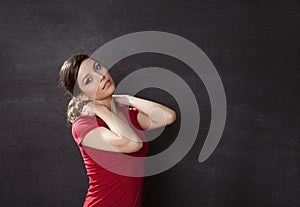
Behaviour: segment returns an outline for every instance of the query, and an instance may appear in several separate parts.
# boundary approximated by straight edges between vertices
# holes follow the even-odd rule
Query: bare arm
[[[123,102],[123,104],[127,104],[138,109],[139,111],[138,116],[137,114],[137,119],[139,123],[144,130],[150,130],[156,128],[161,127],[172,124],[176,119],[176,113],[174,110],[156,102],[140,98],[128,95],[114,95],[114,96],[118,102]]]
[[[112,151],[123,152],[128,153],[137,151],[143,147],[143,143],[134,131],[129,125],[129,124],[122,120],[114,114],[108,109],[104,106],[95,105],[95,114],[102,118],[108,126],[109,126],[110,130],[104,127],[98,127],[90,131],[85,137],[82,142],[82,145],[87,146],[98,149]]]

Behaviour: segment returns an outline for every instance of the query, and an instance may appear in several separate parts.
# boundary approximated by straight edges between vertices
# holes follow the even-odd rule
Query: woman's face
[[[84,94],[93,100],[102,100],[112,95],[115,89],[115,85],[113,80],[110,74],[106,68],[98,61],[94,60],[90,58],[86,58],[81,64],[78,72],[77,83],[79,87],[83,92]]]

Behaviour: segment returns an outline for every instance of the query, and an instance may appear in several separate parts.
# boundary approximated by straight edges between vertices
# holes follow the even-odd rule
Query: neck
[[[111,111],[115,113],[117,109],[117,105],[112,97],[113,96],[110,96],[105,99],[99,100],[96,99],[95,102],[96,104],[100,104],[105,106]]]

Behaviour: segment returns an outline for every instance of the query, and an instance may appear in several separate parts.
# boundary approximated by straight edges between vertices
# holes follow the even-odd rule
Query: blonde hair
[[[85,105],[90,102],[92,101],[90,100],[86,100],[82,101],[75,97],[74,97],[69,101],[67,109],[67,120],[68,124],[72,125],[73,121],[79,116],[82,114],[82,110]]]

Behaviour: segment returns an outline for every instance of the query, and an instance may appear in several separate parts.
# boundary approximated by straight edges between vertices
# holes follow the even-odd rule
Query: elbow
[[[135,142],[133,146],[129,147],[127,152],[125,153],[133,153],[139,151],[143,146],[143,142],[139,141],[137,142]]]
[[[171,124],[176,121],[177,116],[175,111],[173,110],[171,110],[168,115],[167,121],[167,125]]]
[[[139,151],[143,146],[143,142],[138,142],[137,151]]]
[[[127,138],[123,137],[122,138],[124,142],[119,144],[121,145],[117,147],[119,147],[119,152],[124,153],[133,153],[139,151],[143,146],[143,142],[139,140],[131,140]]]

